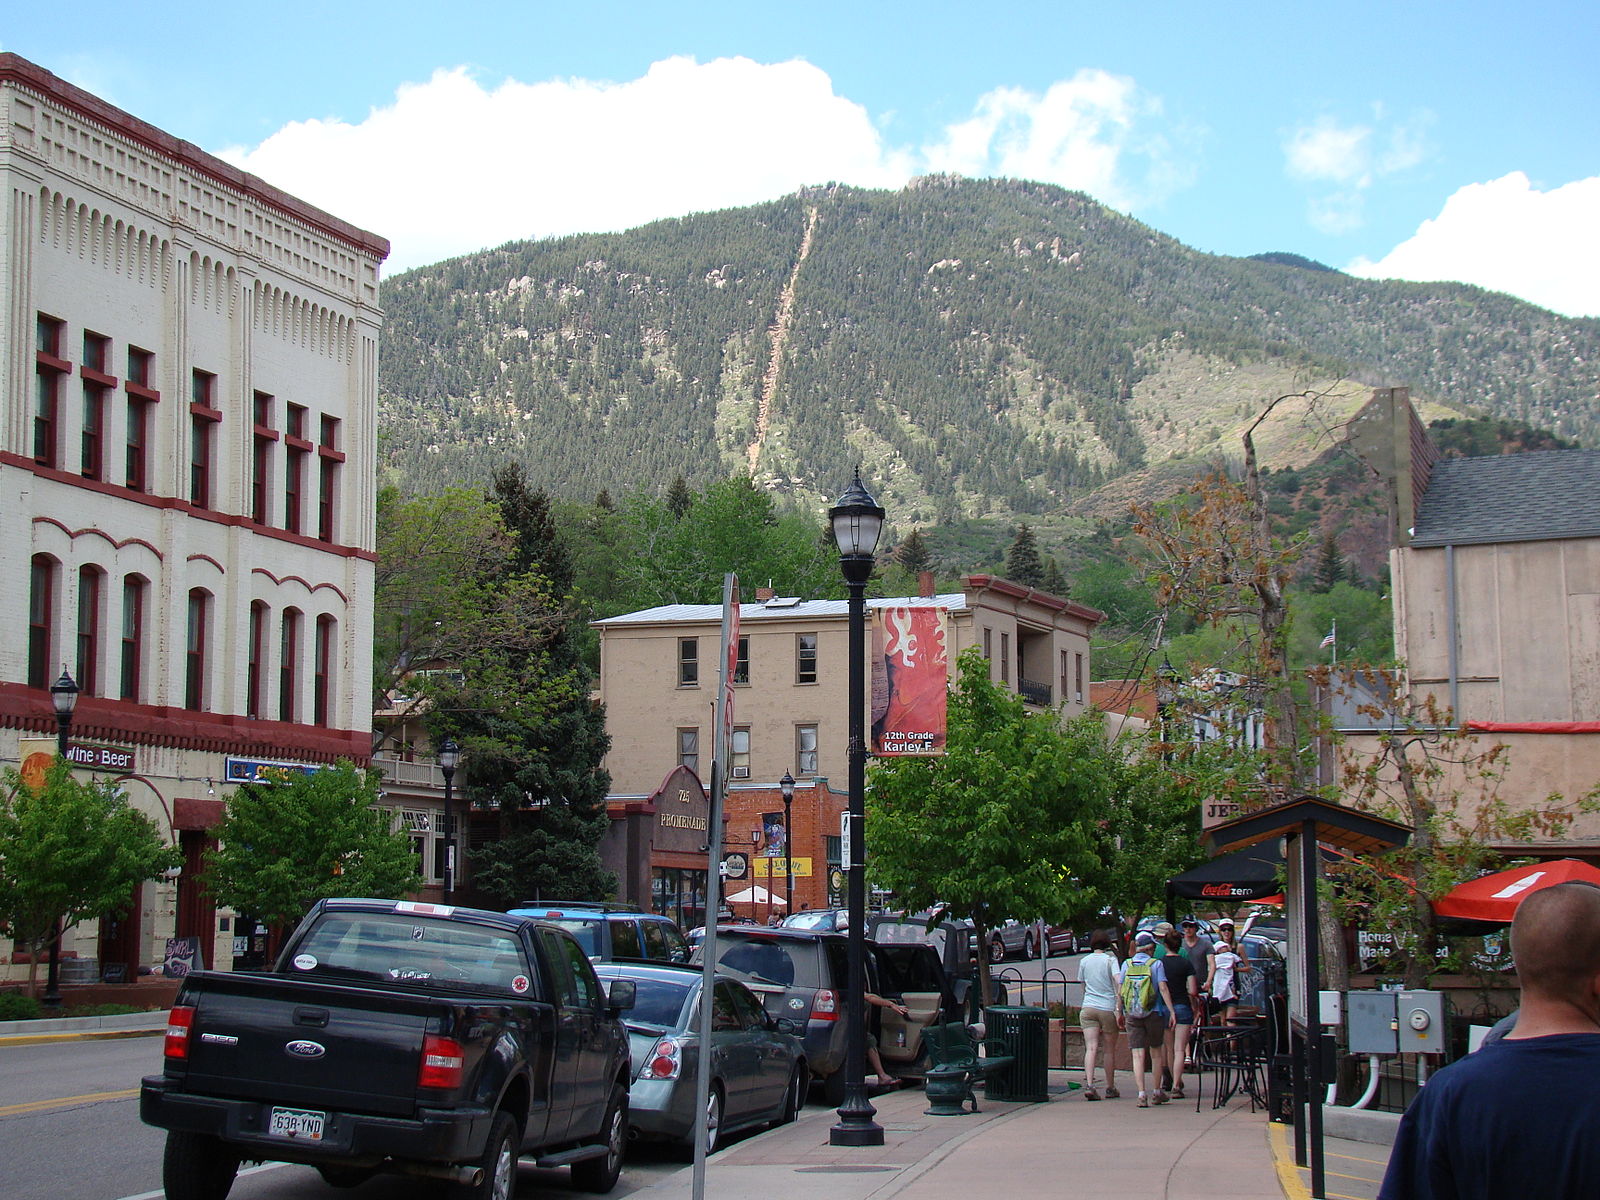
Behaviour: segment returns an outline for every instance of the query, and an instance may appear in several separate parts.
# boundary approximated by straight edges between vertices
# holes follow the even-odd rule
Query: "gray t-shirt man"
[[[1194,966],[1196,977],[1199,985],[1202,989],[1209,975],[1209,958],[1214,951],[1214,944],[1211,939],[1198,933],[1198,927],[1185,923],[1184,930],[1183,951]]]

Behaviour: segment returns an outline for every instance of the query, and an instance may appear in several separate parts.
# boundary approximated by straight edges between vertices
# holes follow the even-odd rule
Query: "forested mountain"
[[[700,484],[749,469],[759,484],[816,505],[841,491],[857,462],[900,528],[970,517],[1056,512],[1103,485],[1175,458],[1238,454],[1238,432],[1273,395],[1342,383],[1314,421],[1292,406],[1258,437],[1268,466],[1302,466],[1328,448],[1327,421],[1364,403],[1372,385],[1407,385],[1428,416],[1471,410],[1529,422],[1591,445],[1600,444],[1600,321],[1562,318],[1510,297],[1460,285],[1364,282],[1284,252],[1243,259],[1201,254],[1076,192],[1030,183],[929,177],[896,192],[819,187],[768,204],[654,223],[625,233],[515,243],[396,276],[383,284],[382,461],[390,479],[411,491],[485,482],[501,461],[525,462],[530,481],[570,498],[659,490],[678,475]]]

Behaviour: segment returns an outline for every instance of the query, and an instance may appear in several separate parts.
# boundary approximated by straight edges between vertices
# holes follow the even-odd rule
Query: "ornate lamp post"
[[[51,686],[50,691],[58,726],[57,736],[58,754],[64,761],[68,760],[71,726],[80,689],[65,668],[57,681]],[[40,1001],[47,1007],[59,1007],[61,1003],[59,980],[59,966],[61,942],[60,920],[58,916],[49,952],[46,989]]]
[[[839,1120],[830,1130],[830,1144],[846,1146],[878,1146],[884,1144],[884,1131],[873,1119],[875,1113],[865,1090],[865,947],[864,804],[866,751],[865,702],[866,679],[865,588],[873,570],[875,550],[885,513],[863,485],[857,468],[852,485],[828,512],[840,558],[841,570],[848,587],[849,696],[848,861],[843,864],[848,873],[848,993],[846,997],[847,1042],[844,1101],[838,1110]]]
[[[443,882],[444,899],[448,903],[453,901],[453,893],[455,888],[456,858],[453,805],[453,777],[459,762],[460,748],[454,739],[447,738],[438,748],[438,763],[444,779],[443,818],[443,828],[445,856]]]
[[[792,829],[792,804],[796,781],[787,770],[779,782],[784,808],[784,833],[786,880],[785,903],[785,915],[791,914],[793,910]]]

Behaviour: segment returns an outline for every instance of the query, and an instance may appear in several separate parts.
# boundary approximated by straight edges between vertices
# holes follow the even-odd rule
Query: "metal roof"
[[[1428,547],[1574,538],[1600,537],[1600,450],[1566,450],[1442,460],[1436,464],[1417,513],[1410,545]]]
[[[791,598],[778,598],[770,607],[766,602],[741,603],[739,616],[741,624],[766,620],[845,619],[848,614],[848,600],[795,600]],[[693,623],[720,623],[722,612],[721,604],[676,604],[659,606],[592,622],[597,628],[633,625]],[[965,612],[969,607],[966,594],[958,592],[925,597],[869,598],[866,602],[868,609],[896,607],[935,607]]]

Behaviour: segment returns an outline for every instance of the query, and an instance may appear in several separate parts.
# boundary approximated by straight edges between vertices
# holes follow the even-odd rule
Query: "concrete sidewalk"
[[[169,1013],[164,1010],[96,1017],[56,1017],[22,1021],[0,1021],[0,1047],[8,1045],[27,1045],[66,1041],[132,1037],[165,1034]]]
[[[798,1122],[732,1145],[707,1162],[706,1195],[721,1200],[766,1196],[795,1200],[882,1200],[969,1200],[1001,1191],[1019,1198],[1072,1194],[1075,1200],[1169,1197],[1196,1200],[1296,1200],[1284,1183],[1293,1174],[1292,1153],[1283,1172],[1275,1160],[1265,1112],[1251,1113],[1246,1098],[1214,1111],[1207,1097],[1197,1114],[1194,1098],[1139,1110],[1126,1089],[1122,1099],[1088,1103],[1066,1085],[1079,1071],[1052,1071],[1049,1103],[980,1102],[981,1113],[956,1117],[926,1116],[927,1100],[921,1090],[903,1089],[873,1098],[886,1143],[877,1148],[840,1148],[829,1145],[829,1131],[837,1117],[832,1109],[808,1107]],[[647,1190],[651,1200],[675,1200],[692,1195],[692,1171],[686,1168]]]

